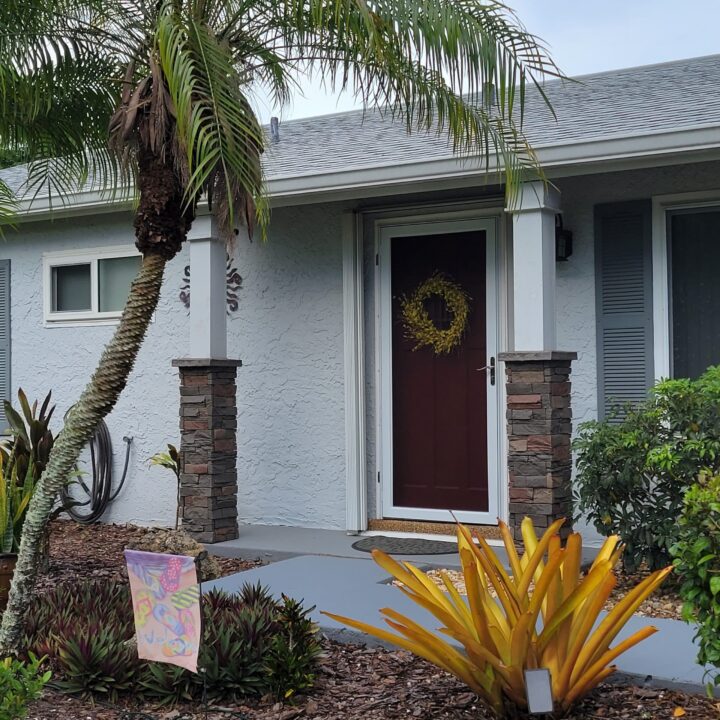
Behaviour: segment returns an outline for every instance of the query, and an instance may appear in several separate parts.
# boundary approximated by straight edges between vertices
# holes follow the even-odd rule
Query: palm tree
[[[31,187],[59,190],[97,174],[104,185],[117,186],[124,170],[133,176],[138,195],[134,225],[137,247],[144,257],[119,324],[83,394],[67,418],[28,511],[10,599],[0,627],[0,647],[9,650],[19,646],[22,615],[32,593],[36,576],[35,555],[55,499],[99,421],[111,411],[126,383],[159,297],[165,264],[179,252],[194,219],[199,200],[206,197],[226,234],[239,223],[265,231],[268,219],[260,160],[266,138],[252,107],[254,92],[265,91],[278,106],[286,102],[309,67],[336,91],[351,91],[369,108],[377,108],[406,125],[408,132],[445,132],[456,152],[474,156],[490,168],[498,157],[511,193],[523,173],[536,170],[536,160],[521,130],[526,86],[557,72],[542,46],[503,4],[481,0],[89,0],[15,0],[9,4],[38,9],[33,32],[19,31],[14,41],[6,40],[19,25],[11,10],[5,14],[5,41],[0,46],[0,67],[8,68],[19,92],[0,95],[0,110],[15,114],[0,118],[0,150],[28,153]],[[51,102],[35,114],[39,94],[32,89],[38,76],[51,88]],[[61,107],[60,128],[38,127],[51,113],[48,106]],[[99,127],[109,128],[109,142],[100,141]],[[47,152],[38,152],[38,138],[48,143]]]

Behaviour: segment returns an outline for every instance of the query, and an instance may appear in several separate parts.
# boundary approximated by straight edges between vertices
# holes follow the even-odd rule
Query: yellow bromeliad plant
[[[458,524],[458,547],[467,593],[467,603],[443,572],[444,591],[411,563],[399,563],[381,551],[373,551],[375,561],[401,583],[400,590],[443,623],[439,632],[457,642],[451,643],[390,608],[380,610],[392,632],[345,617],[326,613],[332,619],[408,650],[455,675],[470,688],[500,717],[509,705],[523,710],[527,707],[524,670],[546,668],[550,673],[555,710],[562,715],[580,698],[615,671],[614,660],[625,651],[657,631],[654,627],[645,627],[611,648],[612,642],[642,602],[663,582],[671,567],[652,574],[627,593],[602,620],[598,618],[617,581],[613,571],[623,551],[617,535],[607,539],[586,575],[581,569],[582,541],[580,534],[570,534],[563,548],[558,532],[564,520],[557,520],[539,540],[529,518],[525,518],[521,528],[525,551],[519,556],[507,524],[499,523],[509,562],[509,573],[485,540]]]

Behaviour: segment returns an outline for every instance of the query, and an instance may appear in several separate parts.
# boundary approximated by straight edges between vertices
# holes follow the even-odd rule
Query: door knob
[[[477,372],[485,371],[490,370],[490,384],[494,386],[495,384],[495,374],[496,364],[495,357],[491,357],[489,361],[488,365],[476,369]]]

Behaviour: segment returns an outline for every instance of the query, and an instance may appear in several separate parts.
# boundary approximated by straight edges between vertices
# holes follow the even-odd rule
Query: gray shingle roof
[[[25,166],[21,165],[0,170],[0,177],[14,192],[18,192],[21,188],[27,177],[27,171]]]
[[[526,100],[525,132],[533,146],[560,145],[603,138],[635,136],[659,131],[720,124],[720,54],[698,58],[601,73],[578,78],[577,82],[553,81],[546,83],[545,90],[557,115],[555,120],[536,90],[529,91]],[[451,156],[446,140],[433,134],[408,136],[403,123],[393,121],[376,113],[350,112],[288,121],[280,124],[280,140],[266,151],[265,168],[268,179],[305,176],[334,171],[386,166],[415,161],[439,159]]]
[[[700,126],[718,126],[720,141],[720,54],[660,64],[605,72],[581,77],[574,81],[551,81],[544,87],[557,115],[555,119],[535,89],[529,91],[526,100],[525,132],[534,147],[559,146],[593,140],[648,135],[662,131],[688,129]],[[415,162],[449,158],[452,154],[445,138],[429,133],[408,135],[404,125],[376,112],[351,111],[337,114],[287,121],[280,124],[280,141],[269,145],[264,157],[266,176],[270,182],[284,178],[303,178],[341,171],[389,167]],[[0,170],[0,175],[12,188],[20,188],[25,177],[24,167]]]

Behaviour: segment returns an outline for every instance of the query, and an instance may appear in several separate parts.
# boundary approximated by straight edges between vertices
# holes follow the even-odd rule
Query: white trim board
[[[454,535],[423,533],[405,532],[397,531],[372,531],[368,530],[361,533],[361,537],[379,537],[379,536],[414,539],[435,540],[442,542],[456,543],[458,538]],[[498,547],[504,547],[503,541],[495,538],[486,538],[487,545]]]
[[[667,211],[720,206],[720,190],[653,196],[652,201],[652,278],[653,302],[654,372],[656,380],[669,378],[671,374],[670,301],[671,303],[669,273],[667,225]]]
[[[376,342],[378,365],[378,432],[377,461],[380,483],[378,515],[382,517],[437,521],[453,521],[446,510],[398,507],[393,504],[392,479],[392,369],[390,307],[391,303],[390,260],[390,239],[396,236],[434,234],[473,231],[484,231],[486,235],[487,259],[487,357],[497,357],[500,342],[499,303],[499,287],[503,276],[500,271],[498,245],[501,211],[495,210],[483,214],[477,211],[469,211],[382,219],[375,222],[376,249],[378,260],[376,267]],[[487,512],[456,511],[457,518],[462,522],[478,524],[494,524],[498,516],[504,516],[506,490],[504,486],[504,423],[500,422],[502,378],[498,367],[494,387],[488,382],[487,408],[488,416],[487,424],[489,508]]]
[[[504,181],[503,173],[493,158],[487,167],[479,157],[465,159],[450,156],[438,158],[397,162],[391,165],[375,165],[304,175],[270,177],[267,182],[268,194],[274,207],[326,201],[401,194],[444,187],[477,186],[478,180],[485,179],[488,184]],[[720,143],[717,123],[679,129],[662,129],[634,135],[605,137],[556,143],[538,144],[535,148],[540,166],[550,178],[720,159]],[[132,209],[132,202],[121,191],[118,198],[108,191],[87,190],[64,197],[64,203],[53,205],[47,196],[19,200],[18,222],[37,220],[48,216],[63,217]]]
[[[345,415],[346,445],[346,528],[350,533],[366,530],[368,522],[365,429],[364,333],[363,243],[359,216],[355,213],[344,213],[342,220],[344,343]]]

